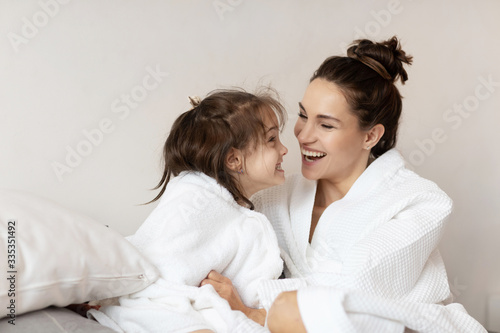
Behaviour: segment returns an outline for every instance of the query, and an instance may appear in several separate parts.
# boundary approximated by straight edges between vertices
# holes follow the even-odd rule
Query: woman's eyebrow
[[[338,123],[342,123],[342,121],[337,118],[334,117],[330,115],[324,114],[320,114],[316,116],[318,117],[316,118],[332,120],[338,122]],[[299,102],[299,106],[306,114],[307,112],[301,102]]]
[[[342,122],[337,118],[333,117],[334,116],[321,114],[317,116],[317,118],[324,119],[332,120],[337,122],[340,123]]]
[[[307,113],[307,112],[301,102],[297,103],[299,104],[300,109]]]

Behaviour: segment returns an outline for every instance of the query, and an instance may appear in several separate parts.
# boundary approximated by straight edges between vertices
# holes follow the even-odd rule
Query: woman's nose
[[[314,132],[312,127],[310,123],[309,122],[305,122],[305,123],[300,119],[298,119],[295,128],[295,135],[299,143],[308,143],[314,141],[313,136],[314,136]]]

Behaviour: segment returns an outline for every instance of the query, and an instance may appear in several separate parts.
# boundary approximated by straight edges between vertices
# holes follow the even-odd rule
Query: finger
[[[205,279],[201,282],[200,286],[203,286],[208,284],[212,285],[217,292],[222,288],[222,284],[221,283],[214,280],[209,279]]]
[[[232,288],[226,284],[220,283],[213,280],[210,280],[206,279],[202,281],[201,286],[207,285],[208,284],[212,285],[214,289],[217,293],[221,297],[227,300],[228,301],[230,300],[231,292]]]
[[[230,280],[219,273],[213,270],[208,274],[207,278],[218,282],[223,282],[227,283],[229,281],[230,283]]]

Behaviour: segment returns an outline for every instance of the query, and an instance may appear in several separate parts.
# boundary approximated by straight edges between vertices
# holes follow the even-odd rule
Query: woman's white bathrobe
[[[466,332],[485,331],[457,304],[448,306],[434,305],[452,300],[444,265],[437,247],[443,232],[445,220],[452,210],[452,201],[436,184],[419,176],[405,168],[402,156],[394,148],[376,159],[356,181],[346,195],[326,208],[317,225],[310,245],[308,240],[317,182],[307,180],[299,174],[287,178],[286,184],[261,191],[252,197],[257,210],[262,212],[269,218],[277,235],[285,265],[285,274],[289,279],[264,282],[259,290],[263,304],[267,309],[279,292],[311,286],[328,286],[328,288],[311,287],[299,290],[298,298],[301,315],[309,332],[402,332],[405,326],[423,332]]]
[[[232,311],[226,301],[219,297],[211,285],[197,287],[212,269],[231,279],[245,304],[252,307],[260,307],[257,291],[259,283],[264,280],[278,278],[282,272],[283,266],[276,238],[271,225],[264,215],[238,205],[228,191],[213,179],[201,173],[184,172],[170,181],[158,205],[134,235],[128,238],[161,272],[160,279],[142,291],[119,298],[120,306],[102,306],[100,311],[90,310],[91,315],[101,323],[116,330],[131,333],[142,332],[146,333],[189,332],[200,329],[211,329],[218,332],[237,332],[264,331],[264,328],[247,318],[240,311]]]

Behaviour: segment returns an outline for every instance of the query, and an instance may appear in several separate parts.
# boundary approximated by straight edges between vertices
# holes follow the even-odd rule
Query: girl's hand
[[[86,303],[82,303],[84,304],[71,304],[65,307],[79,314],[84,317],[86,317],[86,313],[91,309],[94,309],[99,310],[101,306],[99,305],[92,306]]]
[[[200,286],[211,284],[220,296],[226,300],[229,304],[232,310],[238,310],[242,312],[249,318],[253,320],[263,326],[265,323],[266,313],[265,309],[255,309],[245,306],[240,297],[236,289],[229,278],[225,277],[217,272],[212,270],[205,279],[201,282]]]

